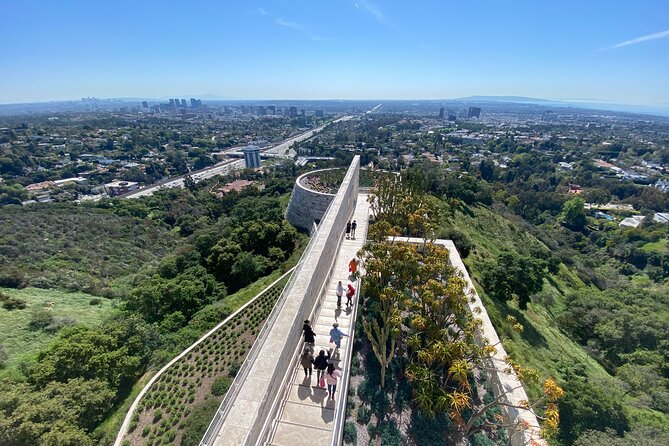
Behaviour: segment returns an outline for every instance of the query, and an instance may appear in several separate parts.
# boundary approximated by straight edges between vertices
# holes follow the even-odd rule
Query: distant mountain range
[[[556,107],[569,107],[620,112],[650,114],[665,116],[669,116],[669,105],[643,105],[612,103],[593,99],[583,99],[555,100],[518,96],[471,96],[455,99],[456,101],[467,102],[486,102],[505,103],[528,104]]]

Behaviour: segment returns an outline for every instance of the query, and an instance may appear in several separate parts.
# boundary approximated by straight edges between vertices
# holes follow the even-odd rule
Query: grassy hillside
[[[479,285],[480,273],[477,267],[483,261],[494,259],[505,250],[525,254],[535,249],[547,249],[541,242],[517,224],[484,207],[470,207],[465,213],[457,212],[455,217],[451,222],[455,228],[464,233],[472,240],[474,246],[469,256],[464,260],[490,315],[501,337],[507,352],[525,365],[538,369],[543,376],[559,376],[559,369],[567,365],[581,364],[591,377],[608,378],[606,371],[577,344],[558,328],[556,318],[564,307],[566,292],[588,288],[568,267],[561,265],[558,273],[551,275],[545,281],[543,290],[524,312],[519,311],[515,304],[509,304],[490,298]],[[525,326],[522,334],[515,333],[506,321],[508,315],[514,316]],[[534,393],[540,389],[529,389]]]
[[[515,303],[502,302],[487,295],[480,284],[480,262],[494,259],[504,250],[526,255],[538,249],[548,250],[546,246],[529,232],[525,222],[510,220],[486,207],[469,207],[456,212],[455,217],[449,220],[448,225],[467,235],[473,244],[470,254],[464,260],[508,354],[524,365],[538,370],[542,378],[553,377],[560,380],[567,370],[579,369],[587,374],[588,380],[609,388],[620,388],[620,381],[612,376],[558,325],[557,319],[565,308],[567,295],[576,291],[597,292],[591,285],[586,285],[571,268],[561,264],[556,274],[549,274],[545,280],[543,290],[534,296],[526,311],[520,311]],[[632,397],[628,395],[625,399],[625,410],[633,426],[638,424],[653,425],[659,428],[669,426],[669,417],[661,412],[637,407]],[[506,320],[507,315],[515,316],[524,327],[522,334],[514,332]],[[529,386],[528,391],[533,398],[541,394],[538,386]]]
[[[30,325],[35,313],[41,310],[47,311],[56,321],[63,321],[68,318],[67,323],[75,322],[92,326],[100,323],[112,310],[112,305],[110,300],[79,292],[71,293],[53,290],[44,290],[35,288],[15,289],[0,288],[0,292],[5,295],[26,301],[27,306],[23,309],[8,310],[0,306],[0,331],[2,335],[0,343],[6,350],[8,354],[7,366],[0,371],[0,377],[13,374],[21,360],[34,354],[43,347],[56,335],[57,331],[48,327],[38,328]],[[93,299],[95,304],[91,305]]]
[[[57,288],[98,294],[111,285],[114,279],[133,272],[161,257],[174,247],[174,241],[166,229],[149,220],[142,220],[129,216],[119,216],[106,209],[64,203],[60,204],[52,203],[47,206],[37,205],[22,207],[6,206],[0,215],[0,226],[4,229],[0,234],[0,284],[13,287],[26,285],[42,288]]]

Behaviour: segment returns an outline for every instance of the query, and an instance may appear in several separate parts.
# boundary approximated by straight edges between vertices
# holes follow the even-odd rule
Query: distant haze
[[[669,107],[669,26],[666,0],[637,2],[583,1],[541,2],[526,0],[511,2],[465,2],[377,0],[322,2],[310,0],[229,2],[205,0],[193,5],[186,2],[165,4],[156,0],[101,2],[49,2],[28,0],[3,3],[0,38],[4,45],[0,104],[98,97],[166,98],[177,92],[199,92],[203,99],[264,98],[273,99],[374,98],[419,99],[498,95],[537,98],[590,98],[594,101],[662,107]]]

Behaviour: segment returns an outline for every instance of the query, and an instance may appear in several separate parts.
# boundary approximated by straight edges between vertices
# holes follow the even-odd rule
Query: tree
[[[581,197],[576,197],[564,203],[561,213],[559,217],[559,221],[572,230],[579,231],[583,230],[586,225],[587,221],[584,209],[584,201]]]
[[[485,159],[480,162],[479,169],[480,174],[482,179],[488,181],[492,181],[494,177],[494,164],[492,160]]]
[[[543,287],[543,280],[546,274],[547,262],[511,253],[502,253],[496,261],[487,262],[482,265],[482,284],[486,291],[494,297],[503,301],[510,301],[514,295],[518,298],[520,309],[526,309],[532,295],[540,291]]]
[[[617,395],[611,386],[603,387],[593,382],[589,382],[580,378],[575,378],[568,383],[568,390],[558,404],[561,416],[559,438],[567,444],[571,444],[584,432],[591,429],[603,431],[608,428],[614,430],[619,436],[629,429],[629,424],[621,403],[622,395]]]
[[[196,183],[192,176],[188,174],[184,176],[183,181],[184,187],[189,191],[194,193],[197,189]]]

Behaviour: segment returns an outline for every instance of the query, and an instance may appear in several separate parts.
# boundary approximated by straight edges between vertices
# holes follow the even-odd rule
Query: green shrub
[[[235,377],[239,371],[241,367],[241,364],[237,362],[233,362],[229,367],[228,369],[228,373],[231,377]]]
[[[89,305],[94,306],[101,305],[102,303],[102,299],[98,298],[93,298],[89,301]]]
[[[154,413],[153,423],[155,424],[157,422],[162,418],[163,412],[161,409],[156,409]]]
[[[363,425],[367,425],[370,422],[372,413],[371,412],[366,406],[363,405],[358,408],[356,420],[359,424]]]
[[[381,440],[381,444],[385,446],[402,446],[402,441],[400,432],[395,422],[391,421],[382,424],[380,430]]]
[[[25,300],[8,296],[3,299],[2,307],[9,311],[16,309],[24,309],[28,306]]]
[[[150,434],[151,428],[150,426],[145,426],[142,431],[142,436],[145,437]]]
[[[343,439],[345,443],[350,444],[355,444],[357,441],[357,430],[354,424],[349,422],[346,422],[344,428],[344,432]]]

